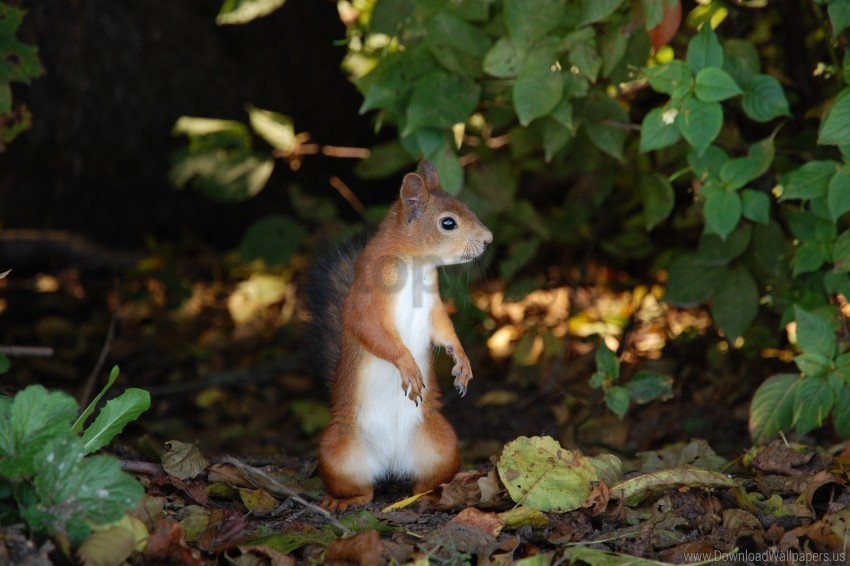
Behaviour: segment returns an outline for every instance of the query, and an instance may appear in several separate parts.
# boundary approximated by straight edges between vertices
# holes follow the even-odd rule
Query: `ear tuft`
[[[418,173],[422,176],[428,189],[431,190],[441,190],[440,182],[437,171],[433,164],[428,161],[422,161],[418,169]]]
[[[429,191],[424,178],[416,173],[408,173],[403,179],[400,193],[400,197],[407,220],[411,222],[421,216],[429,197]]]

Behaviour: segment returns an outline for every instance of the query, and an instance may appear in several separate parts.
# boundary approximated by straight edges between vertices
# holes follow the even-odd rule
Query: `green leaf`
[[[742,202],[742,212],[744,217],[752,221],[767,224],[770,220],[770,197],[765,193],[751,189],[745,189],[741,192]]]
[[[760,57],[757,50],[751,41],[740,39],[729,39],[723,43],[724,53],[724,60],[723,69],[732,76],[738,85],[745,87],[754,76],[758,74],[761,68]]]
[[[581,25],[585,25],[598,22],[603,20],[616,10],[623,2],[623,0],[582,0],[582,16]]]
[[[698,33],[691,38],[688,45],[686,59],[687,63],[693,72],[697,73],[701,70],[707,67],[722,67],[724,60],[723,49],[716,35],[709,24],[707,23],[702,25]]]
[[[704,209],[704,214],[706,222],[706,228],[715,233],[725,240],[726,238],[739,223],[742,213],[742,204],[741,199],[737,192],[721,190],[709,194],[706,199]]]
[[[826,260],[819,242],[809,241],[804,241],[796,250],[792,261],[793,267],[792,275],[795,277],[800,274],[812,272],[820,268]]]
[[[799,305],[795,305],[794,309],[796,324],[796,331],[797,345],[803,352],[819,354],[830,359],[834,357],[836,342],[835,332],[825,320],[803,309]]]
[[[722,473],[687,466],[679,468],[672,468],[641,474],[622,481],[611,486],[610,491],[611,499],[619,500],[628,506],[635,506],[652,494],[674,490],[686,486],[692,488],[704,488],[711,489],[740,487],[740,480],[733,479]],[[641,564],[632,558],[623,564]]]
[[[375,69],[360,79],[356,83],[358,87],[364,94],[364,100],[358,112],[362,114],[370,110],[390,108],[399,113],[403,114],[410,95],[417,80],[434,70],[437,63],[425,47],[415,47],[398,52],[391,52],[382,59]],[[382,2],[378,6],[390,4]]]
[[[120,371],[118,366],[114,366],[111,370],[106,384],[90,403],[73,424],[72,429],[75,434],[81,434],[86,421],[96,408],[104,394],[108,391],[115,382],[119,376]]]
[[[57,437],[70,435],[70,424],[78,409],[76,401],[65,393],[57,391],[48,393],[46,389],[39,385],[33,385],[16,394],[9,407],[8,423],[0,423],[0,428],[4,429],[0,436],[0,475],[9,478],[32,475],[35,471],[34,458],[46,443]]]
[[[606,379],[612,382],[616,382],[620,376],[620,366],[619,361],[615,353],[610,350],[604,342],[601,342],[596,351],[595,358],[597,371],[601,372]]]
[[[392,37],[398,33],[402,25],[413,15],[416,8],[416,0],[397,0],[393,1],[380,1],[376,2],[369,23],[371,33],[385,34]]]
[[[673,145],[681,139],[681,134],[676,123],[676,119],[678,112],[676,109],[663,107],[651,110],[644,118],[641,127],[639,151],[643,153]]]
[[[0,375],[7,373],[9,369],[10,365],[9,359],[4,353],[0,352]]]
[[[287,116],[271,111],[261,109],[249,104],[247,108],[249,119],[252,129],[270,145],[274,148],[287,152],[292,152],[296,150],[298,145],[296,138],[292,119]]]
[[[750,407],[749,428],[751,439],[754,445],[765,445],[780,432],[789,430],[793,425],[795,391],[801,380],[798,374],[780,374],[769,378],[757,389],[753,397]]]
[[[705,102],[693,97],[688,97],[685,101],[678,117],[677,122],[683,136],[697,151],[701,156],[720,132],[723,122],[723,109],[719,102]]]
[[[806,376],[814,376],[819,374],[829,367],[830,363],[830,359],[820,354],[811,352],[801,354],[795,357],[794,361],[800,371]]]
[[[625,142],[628,135],[628,128],[617,125],[629,126],[629,116],[622,106],[612,99],[604,95],[600,97],[588,99],[584,107],[585,130],[588,136],[597,148],[622,162]]]
[[[299,223],[287,216],[281,215],[270,215],[262,218],[250,226],[243,236],[239,249],[239,259],[244,262],[260,259],[270,266],[279,265],[286,265],[291,259],[304,240],[307,234],[306,229]]]
[[[711,308],[712,316],[719,327],[724,331],[730,342],[734,342],[751,324],[758,312],[759,294],[755,280],[749,270],[740,264],[729,268],[720,280],[712,299]]]
[[[747,84],[743,93],[742,104],[745,113],[752,119],[759,122],[767,122],[779,116],[789,116],[790,112],[788,102],[780,83],[770,75],[757,74]]]
[[[693,81],[694,75],[689,66],[679,59],[674,59],[668,63],[647,68],[646,67],[643,71],[650,85],[656,92],[663,93],[670,95],[678,88],[690,86]]]
[[[512,499],[516,502],[541,511],[567,512],[580,507],[590,496],[592,482],[598,481],[603,472],[593,465],[594,459],[585,457],[581,453],[563,449],[555,440],[549,437],[521,437],[505,445],[496,467],[499,475]],[[610,462],[604,462],[611,469],[610,475],[618,475],[619,460],[615,458]]]
[[[782,180],[783,189],[779,201],[791,199],[816,199],[827,193],[830,182],[840,167],[837,162],[829,160],[808,161],[799,168],[785,175]]]
[[[139,415],[150,407],[150,394],[142,389],[130,388],[119,396],[107,402],[94,421],[85,431],[82,437],[83,445],[83,451],[87,454],[91,453],[106,445],[116,436],[120,433],[127,424],[137,419]]]
[[[832,257],[834,265],[834,270],[837,272],[850,272],[850,230],[846,230],[836,238],[833,246]]]
[[[526,126],[536,119],[548,115],[556,108],[563,97],[564,82],[560,71],[554,70],[545,60],[530,58],[514,84],[513,91],[513,103],[521,125]]]
[[[815,377],[803,378],[795,389],[794,408],[794,425],[798,435],[804,435],[823,424],[832,408],[834,401],[834,393],[826,379]]]
[[[833,414],[833,421],[836,431],[841,439],[845,439],[850,438],[850,388],[846,383],[839,393],[836,394],[835,398]]]
[[[724,266],[744,253],[752,240],[753,230],[751,225],[747,223],[741,223],[724,241],[717,234],[705,233],[700,237],[697,254],[698,258],[707,265]]]
[[[832,106],[827,113],[821,123],[818,136],[818,144],[825,145],[837,145],[850,144],[850,112],[850,87],[845,87],[837,96]]]
[[[675,203],[675,194],[672,185],[667,178],[658,173],[641,177],[641,187],[643,194],[643,207],[645,220],[647,231],[651,231],[656,226],[667,218],[673,210]]]
[[[402,135],[408,135],[421,128],[449,128],[458,123],[464,123],[476,107],[481,93],[481,87],[470,78],[435,70],[416,81],[406,113],[407,122]]]
[[[253,20],[270,14],[283,6],[286,0],[224,0],[222,5],[216,18],[216,24],[222,25],[244,24]]]
[[[482,62],[492,43],[489,37],[479,26],[473,25],[452,14],[441,11],[429,19],[426,24],[427,35],[425,44],[436,59],[448,70],[459,75],[479,78],[482,74]]]
[[[645,21],[644,24],[645,29],[650,30],[659,25],[663,21],[664,7],[665,0],[641,0],[641,8],[643,12]]]
[[[711,145],[702,153],[692,148],[687,154],[688,163],[692,169],[696,177],[703,180],[713,176],[718,177],[723,166],[730,159],[728,155],[724,150],[717,146]]]
[[[617,386],[613,386],[604,394],[607,408],[621,419],[624,417],[628,410],[630,399],[629,391],[625,387]]]
[[[407,152],[399,141],[394,140],[371,147],[368,157],[358,161],[353,172],[361,179],[382,179],[399,172],[414,165],[414,160]],[[336,213],[332,218],[337,218]]]
[[[507,37],[502,37],[490,48],[485,57],[483,63],[483,70],[492,76],[499,78],[512,78],[517,76],[523,67],[525,60],[525,53],[519,49],[513,41]]]
[[[582,76],[586,77],[589,81],[595,83],[602,66],[602,59],[598,52],[596,44],[596,35],[592,32],[592,28],[585,28],[567,35],[564,39],[564,45],[568,50],[568,61],[577,68]]]
[[[656,399],[668,397],[672,395],[672,385],[673,381],[671,377],[644,370],[641,370],[636,373],[626,385],[626,387],[632,400],[640,404],[647,403]]]
[[[695,80],[695,94],[698,99],[707,102],[713,102],[722,101],[740,94],[743,92],[738,86],[733,78],[726,72],[720,68],[716,67],[704,67],[697,74]]]
[[[440,183],[444,191],[453,195],[457,195],[462,187],[464,179],[464,172],[457,155],[453,148],[445,142],[438,150],[427,157],[433,164],[437,170],[440,179]]]
[[[530,262],[537,252],[541,243],[539,239],[535,238],[528,238],[515,242],[509,246],[507,258],[500,262],[500,277],[505,281],[511,281],[521,269]]]
[[[564,11],[564,2],[557,0],[504,0],[504,21],[510,38],[515,42],[517,46],[523,48],[529,46],[536,40],[543,37],[558,25]]]
[[[542,138],[545,155],[545,159],[547,163],[551,162],[552,158],[574,137],[571,129],[565,126],[552,115],[544,118]]]
[[[600,50],[602,57],[602,75],[608,79],[621,62],[626,54],[631,33],[626,31],[624,23],[617,18],[609,22],[601,39],[600,46]]]
[[[833,38],[837,39],[840,34],[850,25],[850,1],[846,0],[830,0],[827,6],[827,10],[833,29]]]
[[[687,254],[677,259],[669,268],[664,298],[665,302],[672,305],[685,307],[698,305],[711,297],[726,269],[725,267],[708,264],[695,254]]]
[[[850,166],[844,164],[830,179],[828,185],[828,191],[827,195],[829,212],[833,220],[836,221],[844,214],[850,210]]]

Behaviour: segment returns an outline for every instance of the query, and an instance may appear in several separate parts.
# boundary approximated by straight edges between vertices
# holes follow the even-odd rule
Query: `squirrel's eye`
[[[446,217],[440,220],[440,225],[442,229],[447,230],[453,230],[458,227],[457,223],[452,217]]]

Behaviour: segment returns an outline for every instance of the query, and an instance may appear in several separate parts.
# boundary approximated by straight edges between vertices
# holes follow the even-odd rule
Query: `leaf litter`
[[[315,562],[339,564],[551,564],[569,562],[594,565],[655,564],[676,562],[707,563],[720,559],[785,562],[784,557],[820,556],[820,564],[844,563],[850,538],[850,490],[846,488],[847,453],[818,452],[780,440],[750,452],[736,462],[726,463],[703,441],[677,444],[624,461],[606,454],[593,457],[565,449],[551,437],[523,437],[507,444],[490,467],[463,471],[441,489],[438,501],[398,497],[399,506],[386,503],[405,487],[389,485],[379,490],[375,502],[337,517],[311,503],[320,499],[321,486],[310,472],[299,473],[303,463],[292,457],[257,469],[232,458],[209,466],[190,481],[162,473],[162,477],[144,477],[147,494],[131,517],[103,531],[79,552],[85,561],[91,552],[137,563],[162,561],[185,564],[215,564],[223,555],[237,563],[285,565]],[[184,488],[185,481],[195,482],[208,496],[203,504]]]

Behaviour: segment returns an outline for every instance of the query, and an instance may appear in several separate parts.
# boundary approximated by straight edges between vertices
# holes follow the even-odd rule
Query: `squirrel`
[[[314,265],[306,281],[307,336],[319,373],[330,380],[331,419],[320,439],[318,472],[327,489],[321,506],[335,512],[372,501],[375,483],[383,478],[412,479],[414,493],[428,492],[451,480],[461,465],[456,433],[441,412],[440,392],[431,363],[431,344],[443,347],[453,360],[454,387],[464,396],[473,374],[467,357],[439,294],[437,266],[469,262],[482,254],[494,237],[465,203],[442,190],[435,167],[425,160],[415,173],[404,176],[398,198],[370,241],[350,241]]]

